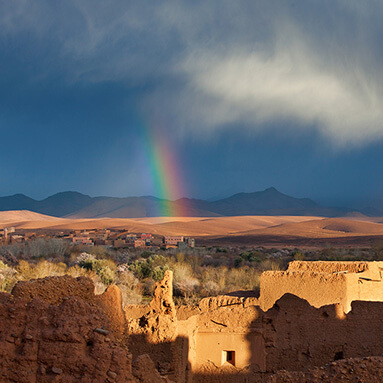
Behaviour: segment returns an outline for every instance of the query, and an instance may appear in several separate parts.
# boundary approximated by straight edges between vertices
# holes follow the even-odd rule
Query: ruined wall
[[[346,271],[350,273],[356,273],[363,272],[367,270],[370,262],[361,262],[347,261],[343,262],[335,261],[294,261],[289,263],[288,270],[291,271],[307,271],[321,273],[331,273],[342,272]]]
[[[379,336],[383,331],[383,302],[353,302],[351,312],[344,313],[345,298],[360,299],[377,299],[381,293],[381,263],[346,263],[347,270],[341,265],[307,265],[295,262],[286,273],[280,272],[265,273],[260,299],[226,296],[203,299],[198,308],[183,307],[177,315],[172,296],[172,273],[167,272],[163,281],[157,284],[153,300],[148,306],[131,306],[122,311],[121,291],[113,285],[101,296],[94,296],[92,282],[66,277],[50,278],[21,284],[14,289],[16,295],[0,294],[0,381],[15,381],[32,383],[58,380],[64,382],[87,382],[124,381],[158,383],[167,378],[175,382],[262,382],[265,374],[281,370],[300,371],[324,365],[340,358],[361,358],[373,355],[383,355],[383,342]],[[303,297],[307,296],[323,307],[315,308],[303,299],[285,292],[289,289]],[[273,307],[264,311],[259,307],[266,302]],[[329,299],[339,303],[325,305]],[[57,285],[61,288],[56,297]]]
[[[128,334],[126,334],[126,322],[124,310],[123,311],[122,295],[121,291],[119,287],[115,285],[110,285],[104,293],[100,295],[96,295],[94,298],[95,302],[104,312],[108,317],[111,328],[114,332],[120,339],[124,339]]]
[[[313,307],[320,307],[327,304],[336,303],[341,303],[345,309],[349,307],[347,293],[347,275],[338,273],[334,274],[326,274],[309,271],[291,271],[270,271],[262,273],[260,280],[260,307],[265,311],[271,308],[277,300],[281,298],[286,293],[290,293],[308,301]]]
[[[198,332],[196,343],[196,359],[193,367],[197,370],[202,369],[207,362],[211,363],[218,367],[222,366],[226,363],[231,363],[236,367],[240,369],[246,368],[250,365],[256,365],[259,371],[264,371],[266,367],[265,360],[265,349],[262,334],[255,332],[247,332],[243,333],[235,332],[204,332]],[[228,353],[232,353],[229,360],[228,359]]]
[[[14,295],[0,293],[0,382],[37,383],[60,382],[65,383],[114,382],[161,383],[167,379],[159,373],[149,355],[145,354],[132,356],[127,347],[126,334],[127,327],[122,305],[121,292],[117,286],[111,285],[104,294],[95,296],[93,283],[90,279],[82,277],[76,279],[68,276],[47,278],[18,283],[13,290]],[[180,341],[176,339],[178,350]]]
[[[196,346],[192,366],[193,371],[196,372],[206,369],[210,365],[217,367],[221,367],[228,363],[233,365],[238,369],[242,369],[251,365],[258,371],[264,371],[266,366],[265,350],[262,333],[262,321],[258,320],[261,310],[257,307],[251,304],[245,299],[237,299],[237,303],[234,303],[232,297],[227,297],[227,305],[223,305],[223,297],[219,297],[217,301],[216,309],[207,310],[199,315],[197,324],[198,328],[198,332],[196,338]],[[231,360],[227,359],[228,356],[227,352],[231,353]],[[207,302],[202,302],[203,306]]]
[[[57,306],[49,304],[39,299],[26,300],[2,293],[0,297],[0,382],[45,383],[59,381],[64,383],[120,381],[129,382],[135,381],[132,371],[131,362],[131,355],[116,341],[110,328],[108,319],[102,311],[96,307],[77,297],[70,297],[64,300]]]
[[[382,278],[383,262],[309,262],[295,261],[290,263],[287,271],[269,271],[262,274],[260,280],[260,306],[263,310],[267,310],[272,307],[275,302],[286,293],[293,294],[306,300],[313,306],[318,307],[329,304],[342,303],[345,312],[351,311],[351,302],[356,300],[377,301],[383,301],[383,283]]]
[[[352,309],[347,315],[343,314],[338,305],[329,305],[316,309],[303,300],[291,295],[285,295],[274,307],[263,315],[266,358],[267,371],[275,371],[283,369],[295,371],[304,370],[311,367],[320,366],[338,359],[357,357],[365,357],[373,355],[383,355],[383,340],[376,334],[381,334],[383,330],[383,303],[377,302],[352,302]]]
[[[206,312],[214,310],[220,307],[232,306],[237,305],[243,305],[244,307],[253,306],[258,306],[259,302],[258,298],[254,297],[241,297],[226,295],[211,297],[205,298],[201,300],[198,306],[200,312]]]
[[[300,371],[330,363],[338,359],[364,357],[375,355],[383,355],[383,342],[378,334],[383,333],[383,302],[353,302],[351,311],[346,315],[341,305],[337,304],[314,308],[307,301],[286,293],[270,310],[263,312],[259,307],[253,306],[244,307],[240,305],[220,308],[198,315],[195,355],[192,363],[193,375],[203,377],[199,381],[214,381],[213,375],[218,374],[225,369],[224,351],[235,351],[235,369],[239,380],[244,379],[243,372],[252,371],[249,376],[256,376],[257,372],[275,372],[279,370]],[[234,374],[231,381],[237,381]]]
[[[95,297],[94,292],[94,285],[91,279],[83,277],[74,278],[70,276],[64,276],[60,277],[49,277],[27,281],[19,281],[14,287],[11,294],[15,297],[30,300],[34,298],[39,298],[48,303],[56,305],[61,303],[63,299],[69,296],[74,296],[85,300],[88,302],[94,302]]]
[[[189,344],[195,341],[192,329],[185,325],[181,328],[178,323],[176,309],[173,300],[173,275],[171,271],[167,270],[162,281],[157,282],[153,298],[146,310],[145,314],[138,318],[134,318],[126,317],[128,340],[128,346],[134,357],[143,354],[149,354],[159,372],[166,375],[172,380],[176,382],[183,382],[187,381],[188,371],[190,371],[188,358],[189,356]],[[134,309],[130,308],[124,312],[127,316]]]

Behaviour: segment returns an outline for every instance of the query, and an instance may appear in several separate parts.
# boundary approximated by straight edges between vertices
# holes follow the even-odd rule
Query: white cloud
[[[194,55],[183,63],[181,69],[189,78],[189,88],[195,90],[193,97],[199,98],[205,106],[199,110],[200,116],[211,129],[218,129],[228,124],[244,124],[254,130],[263,130],[266,122],[297,123],[298,129],[318,129],[325,135],[339,144],[350,143],[364,143],[383,136],[383,90],[381,84],[376,79],[378,73],[367,73],[363,67],[350,66],[343,62],[333,62],[329,56],[320,56],[322,52],[316,52],[314,47],[307,46],[297,37],[288,45],[276,43],[272,52],[238,50],[227,53],[213,52],[201,52],[198,56]],[[185,101],[190,104],[190,91]]]

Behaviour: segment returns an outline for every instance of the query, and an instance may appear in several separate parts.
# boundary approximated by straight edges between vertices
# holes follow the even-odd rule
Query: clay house
[[[260,284],[261,296],[260,305],[263,310],[267,310],[273,306],[274,302],[287,293],[295,295],[306,300],[311,305],[317,308],[329,304],[334,304],[341,303],[346,313],[351,310],[351,303],[356,300],[369,301],[383,301],[383,262],[311,262],[295,261],[290,263],[287,271],[269,271],[265,272],[261,275]]]
[[[152,234],[148,233],[142,233],[141,235],[141,239],[145,241],[145,245],[148,246],[152,245],[151,244],[152,236]]]
[[[383,355],[383,343],[378,335],[383,331],[383,285],[381,277],[383,262],[292,262],[287,271],[273,272],[265,272],[261,278],[260,296],[222,296],[206,298],[201,301],[197,309],[192,310],[187,307],[177,309],[177,320],[169,315],[168,320],[160,320],[168,326],[170,322],[177,330],[179,346],[175,343],[169,347],[169,352],[162,355],[150,352],[150,348],[144,351],[150,353],[151,358],[160,365],[166,361],[171,364],[175,360],[181,363],[173,368],[179,371],[180,381],[185,381],[183,375],[185,371],[190,371],[196,381],[219,381],[217,375],[221,368],[225,371],[255,373],[274,372],[279,370],[300,371],[317,366],[321,366],[339,359]],[[136,324],[131,319],[132,335],[137,328],[140,332],[139,317]],[[168,334],[164,329],[155,329],[155,334]],[[233,381],[252,381],[233,377]],[[184,351],[183,360],[178,356]],[[130,317],[129,308],[125,313]]]
[[[153,238],[151,240],[151,246],[155,246],[159,247],[163,246],[164,242],[164,238],[161,236],[153,236]]]
[[[84,236],[77,237],[79,236],[75,236],[73,237],[72,238],[72,244],[77,245],[84,245],[93,246],[94,244],[92,240],[88,237],[82,237]]]
[[[136,239],[134,242],[134,247],[137,248],[141,248],[146,246],[146,244],[145,240],[140,239]]]
[[[127,244],[124,239],[118,238],[113,241],[113,246],[116,248],[122,248],[127,246]]]
[[[136,242],[137,236],[136,234],[129,234],[127,235],[126,236],[126,242],[132,244],[134,244],[135,240]]]
[[[184,242],[184,236],[165,236],[164,239],[164,243],[167,249],[168,248],[176,248],[180,242]]]

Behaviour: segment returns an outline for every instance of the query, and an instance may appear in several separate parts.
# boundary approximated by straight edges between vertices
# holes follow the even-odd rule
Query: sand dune
[[[274,217],[266,216],[237,216],[233,217],[225,217],[203,218],[197,221],[169,222],[156,225],[162,232],[195,236],[224,235],[234,235],[239,232],[247,230],[252,230],[264,228],[277,225],[288,222],[301,222],[307,220],[311,220],[318,217],[306,217],[278,216]]]
[[[31,212],[22,211],[20,212],[3,212],[0,216],[0,227],[11,226],[21,229],[43,229],[66,230],[99,229],[107,228],[124,229],[134,232],[150,232],[154,234],[165,235],[183,235],[196,236],[219,235],[234,235],[235,233],[264,228],[290,222],[301,222],[316,219],[319,217],[277,216],[273,217],[267,216],[212,217],[161,217],[132,219],[112,218],[88,219],[68,219],[51,217]]]
[[[276,226],[256,230],[252,230],[236,234],[241,235],[264,235],[287,236],[294,236],[310,238],[343,237],[352,236],[375,235],[383,235],[383,224],[365,221],[355,220],[348,218],[325,218],[302,222],[287,223]]]
[[[65,221],[65,219],[61,218],[54,217],[38,213],[33,212],[28,210],[13,210],[11,211],[0,211],[0,223],[10,222],[33,221],[50,221],[48,222],[57,221]]]
[[[129,219],[117,218],[83,219],[69,219],[52,217],[28,211],[9,211],[0,213],[0,228],[8,226],[14,226],[19,229],[25,229],[34,230],[38,229],[69,230],[100,229],[106,228],[115,229],[122,229],[132,232],[148,232],[160,235],[181,235],[199,237],[207,237],[220,236],[224,237],[239,236],[261,236],[319,238],[327,238],[383,235],[383,224],[364,219],[346,218],[329,218],[298,216],[245,216],[223,217],[162,217]],[[381,218],[373,220],[380,222]]]

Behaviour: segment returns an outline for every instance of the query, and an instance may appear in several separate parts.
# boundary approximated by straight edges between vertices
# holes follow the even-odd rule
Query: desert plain
[[[315,216],[246,216],[212,217],[159,217],[137,218],[105,218],[91,219],[59,218],[23,210],[21,211],[8,211],[0,212],[0,229],[12,226],[19,230],[51,230],[58,231],[96,229],[123,229],[131,233],[144,232],[159,235],[179,235],[196,237],[197,243],[204,245],[211,245],[215,244],[228,245],[235,244],[273,246],[322,246],[327,245],[338,246],[365,246],[383,240],[383,217],[369,217],[365,216],[330,218]]]

